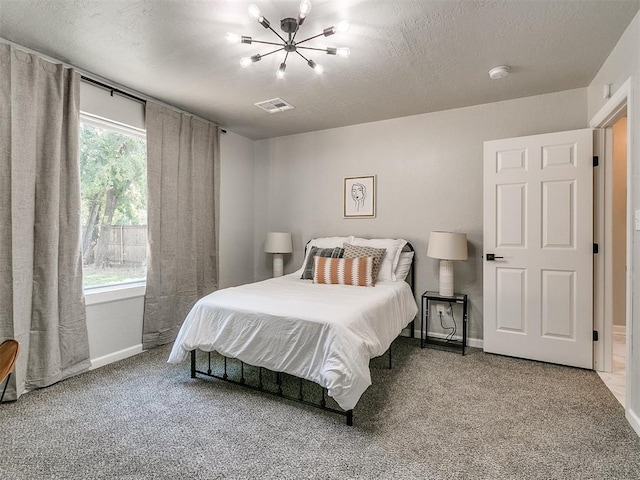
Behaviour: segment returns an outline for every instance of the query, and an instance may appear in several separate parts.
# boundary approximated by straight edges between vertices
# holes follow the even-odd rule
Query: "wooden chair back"
[[[0,384],[4,381],[7,376],[12,372],[19,352],[19,344],[16,340],[10,339],[0,344]]]

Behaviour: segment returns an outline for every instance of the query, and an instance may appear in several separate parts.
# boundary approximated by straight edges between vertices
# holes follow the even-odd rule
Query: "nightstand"
[[[422,296],[421,331],[421,348],[428,347],[459,352],[464,356],[467,340],[468,301],[466,294],[455,294],[452,296],[441,296],[438,292],[430,291],[425,291]],[[448,341],[444,338],[433,337],[428,335],[429,329],[429,312],[431,302],[438,302],[455,304],[461,304],[463,308],[462,329],[462,341],[458,340],[450,340]]]

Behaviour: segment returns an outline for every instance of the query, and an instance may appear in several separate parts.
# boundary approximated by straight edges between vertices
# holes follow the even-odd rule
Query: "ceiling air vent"
[[[279,98],[275,98],[273,99],[256,103],[254,105],[270,113],[274,113],[281,112],[295,108],[295,107],[283,100]]]

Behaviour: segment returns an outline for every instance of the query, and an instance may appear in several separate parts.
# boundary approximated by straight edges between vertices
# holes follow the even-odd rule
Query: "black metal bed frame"
[[[224,372],[221,376],[212,372],[211,365],[212,352],[202,352],[207,354],[207,359],[208,367],[206,371],[197,369],[196,364],[196,350],[190,351],[191,371],[191,378],[197,378],[197,374],[220,380],[253,390],[279,397],[346,417],[346,423],[349,427],[353,425],[353,410],[344,410],[332,407],[327,405],[327,389],[311,381],[282,372],[275,372],[263,367],[253,367],[258,369],[259,375],[258,385],[254,385],[247,383],[244,374],[245,363],[239,360],[230,358],[220,354],[217,355],[222,358],[224,362]],[[305,399],[303,386],[305,383],[317,386],[321,388],[322,396],[319,404]],[[282,388],[284,374],[298,380],[298,392],[297,396],[290,395],[284,392]],[[240,364],[240,379],[236,380],[229,377],[227,367],[230,360],[238,361]],[[265,376],[262,372],[268,372],[275,376],[275,384],[277,387],[277,391],[268,389],[263,382]],[[389,369],[392,368],[391,346],[388,351],[389,355]]]
[[[207,371],[199,370],[196,366],[196,350],[190,350],[190,371],[191,378],[197,378],[197,374],[203,375],[256,391],[269,394],[346,417],[346,426],[353,426],[353,410],[344,410],[328,406],[326,402],[327,389],[314,382],[282,372],[275,372],[263,367],[251,366],[258,369],[258,385],[247,384],[244,374],[245,362],[218,354],[224,360],[223,371],[222,375],[215,374],[211,367],[211,352],[202,352],[207,354]],[[304,382],[319,386],[322,390],[322,396],[319,404],[305,399],[303,386]],[[298,379],[299,383],[297,396],[289,395],[282,390],[282,382],[284,374]],[[236,380],[229,377],[228,372],[228,360],[238,361],[240,365],[240,379]],[[275,383],[277,391],[266,389],[263,381],[263,372],[268,372],[275,376]],[[415,288],[414,273],[415,255],[407,278],[415,298]],[[392,368],[392,345],[390,345],[388,351],[389,358],[387,367]],[[413,246],[408,242],[403,251],[415,252]],[[415,318],[411,323],[411,339],[415,333]],[[305,254],[307,249],[305,246]]]

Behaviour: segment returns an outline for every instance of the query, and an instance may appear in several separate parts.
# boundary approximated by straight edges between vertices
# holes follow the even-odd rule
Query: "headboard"
[[[412,292],[415,298],[415,281],[414,277],[415,259],[415,252],[414,248],[411,243],[407,241],[406,245],[403,248],[402,252],[414,252],[414,256],[413,256],[409,273],[405,279],[411,287]]]

